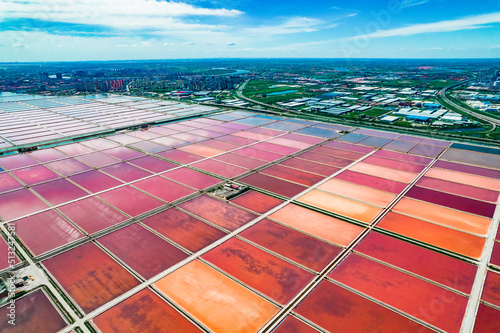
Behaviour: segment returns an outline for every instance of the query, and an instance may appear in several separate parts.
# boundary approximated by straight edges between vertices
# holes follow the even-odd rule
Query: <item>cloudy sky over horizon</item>
[[[181,1],[129,0],[1,0],[0,5],[0,62],[25,61],[53,61],[212,58],[500,58],[500,0],[473,1],[432,0],[334,1],[277,0],[271,1],[243,0],[187,0]]]

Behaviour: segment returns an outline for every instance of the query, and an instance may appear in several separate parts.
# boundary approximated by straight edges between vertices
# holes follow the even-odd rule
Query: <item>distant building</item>
[[[393,123],[399,120],[399,117],[393,116],[385,116],[379,119],[379,120],[383,122]]]
[[[47,72],[40,72],[38,75],[39,81],[41,82],[45,82],[49,80],[49,76]]]

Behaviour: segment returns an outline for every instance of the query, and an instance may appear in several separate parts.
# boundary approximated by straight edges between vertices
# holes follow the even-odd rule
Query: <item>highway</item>
[[[446,92],[450,89],[470,82],[476,78],[474,78],[469,80],[457,83],[447,87],[443,88],[439,93],[440,96],[443,100],[454,108],[460,111],[490,123],[493,126],[492,131],[498,126],[500,126],[500,119],[490,117],[470,110],[458,105],[452,101],[446,96]]]
[[[242,92],[244,89],[246,85],[250,80],[251,79],[247,80],[239,87],[239,88],[237,92],[237,96],[242,99],[255,104],[269,108],[278,110],[286,112],[294,112],[285,108],[279,107],[273,105],[260,102],[243,96]]]

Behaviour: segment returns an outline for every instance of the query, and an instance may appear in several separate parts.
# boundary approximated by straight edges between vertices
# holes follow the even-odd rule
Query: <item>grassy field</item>
[[[242,92],[244,96],[248,97],[264,103],[273,104],[280,102],[298,98],[307,97],[312,97],[319,94],[316,92],[307,92],[312,87],[296,87],[292,84],[286,84],[275,81],[263,81],[251,80],[247,84]],[[275,92],[282,92],[288,90],[297,90],[297,92],[289,93],[281,95],[277,95],[271,96],[261,97],[262,94],[267,94]],[[274,85],[285,85],[281,87],[268,88]]]
[[[377,117],[386,113],[390,112],[391,111],[386,109],[380,108],[373,108],[369,110],[364,112],[364,113],[366,116]]]

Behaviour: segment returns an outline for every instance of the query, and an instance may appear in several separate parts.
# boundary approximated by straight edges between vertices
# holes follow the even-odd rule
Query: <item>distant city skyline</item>
[[[0,3],[0,62],[7,62],[167,59],[208,58],[448,58],[500,58],[500,2],[496,0],[477,1],[425,0],[351,1],[308,1],[300,0],[292,1],[222,0],[208,1],[198,0],[172,1],[136,0],[82,0],[78,1],[44,0],[5,0]]]

